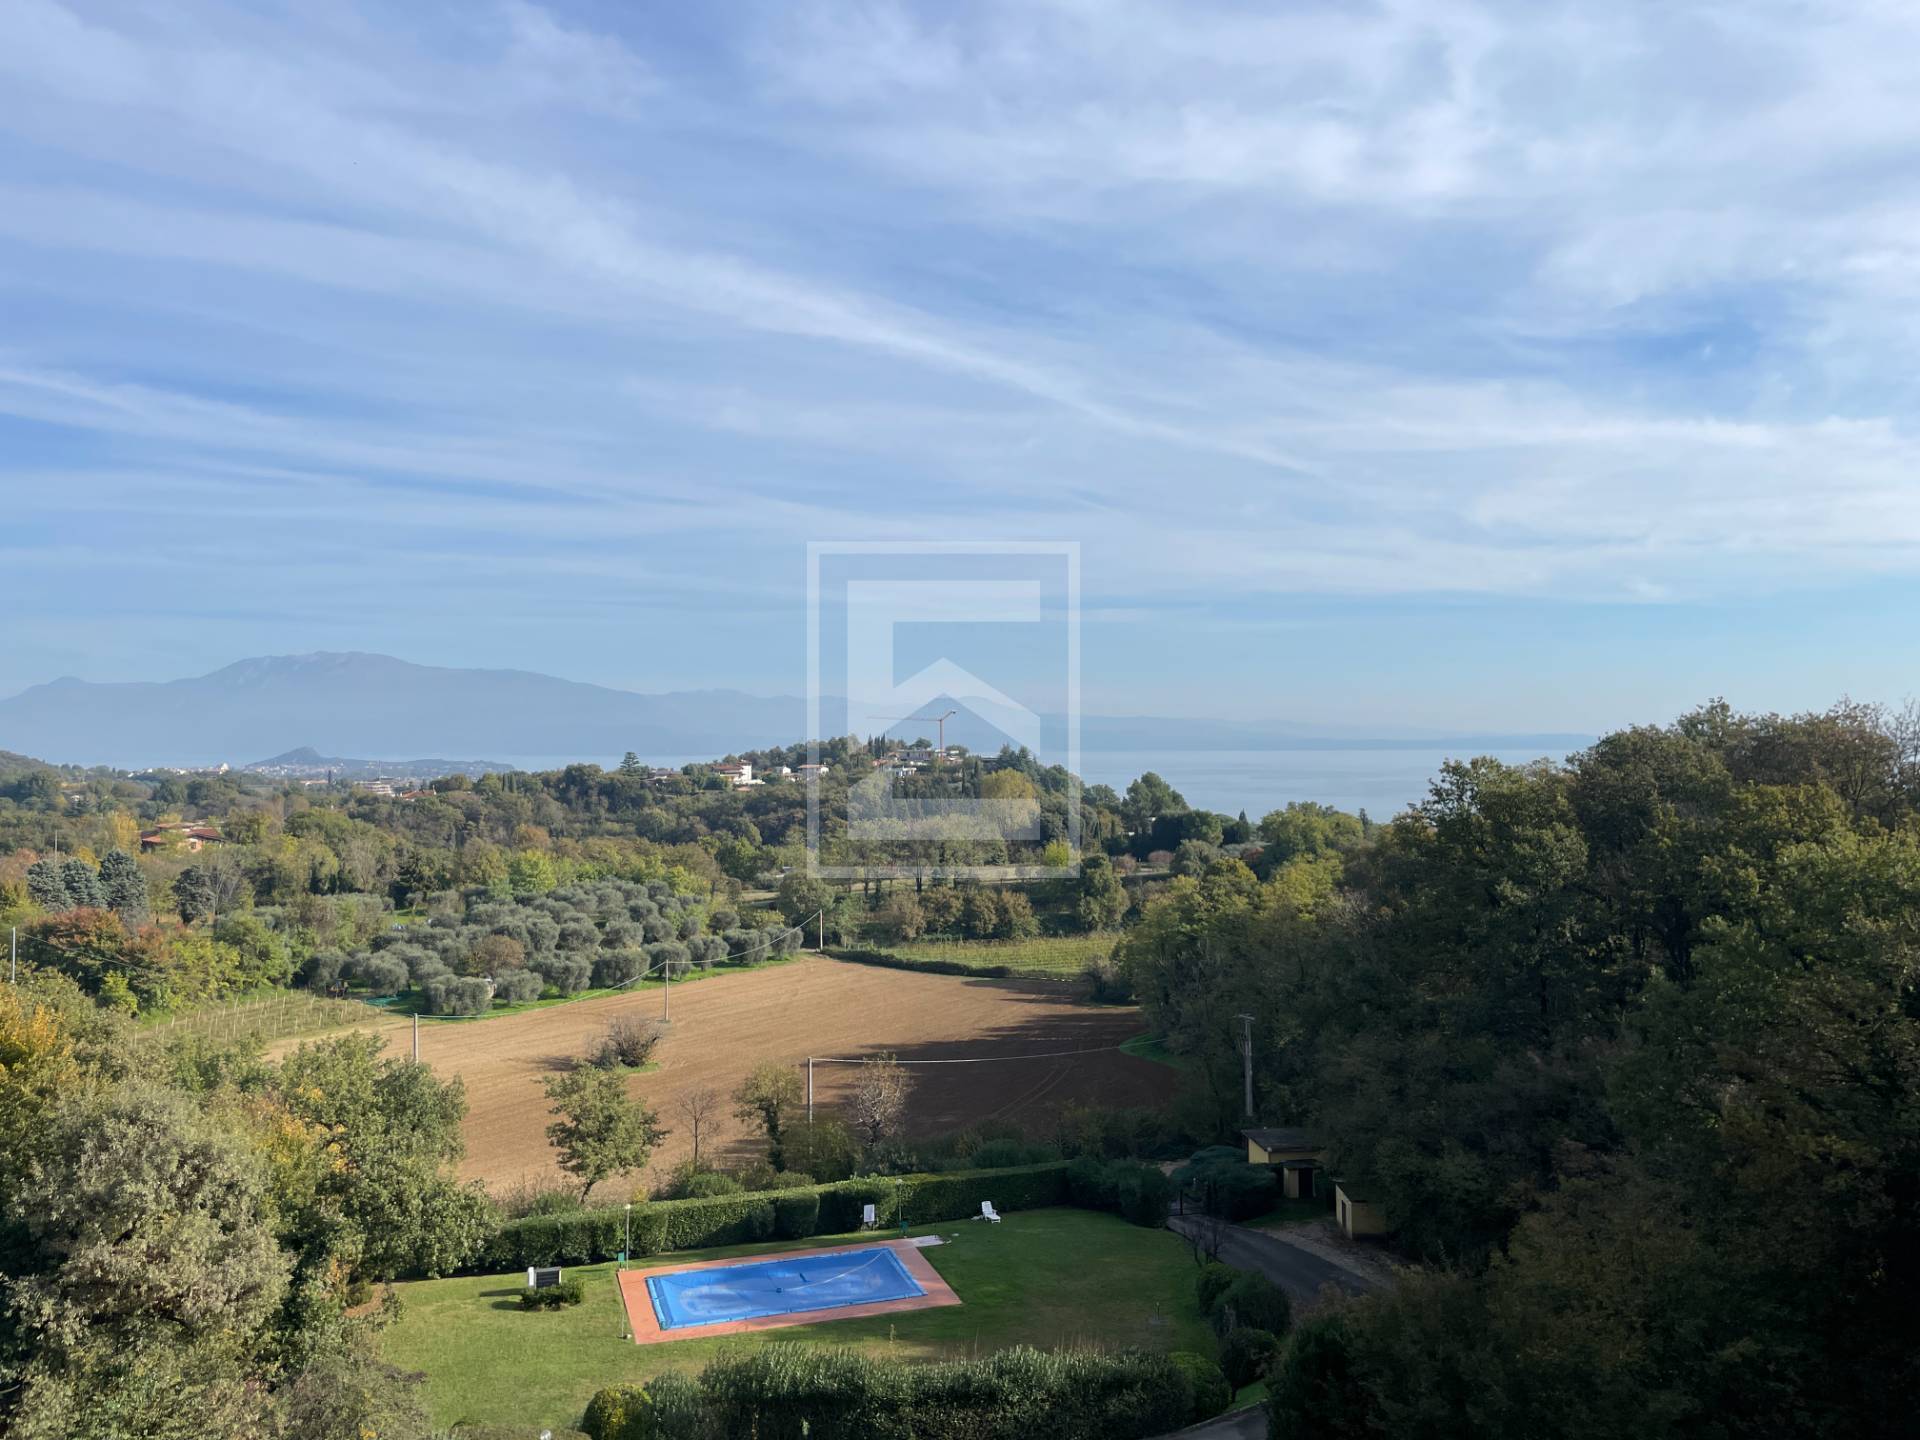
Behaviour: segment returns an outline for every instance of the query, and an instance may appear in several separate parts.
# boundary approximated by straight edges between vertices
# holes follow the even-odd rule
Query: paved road
[[[1360,1295],[1375,1287],[1366,1279],[1287,1241],[1278,1234],[1237,1225],[1226,1226],[1218,1258],[1233,1267],[1264,1273],[1284,1290],[1297,1307],[1316,1300],[1324,1286],[1333,1285],[1345,1294]],[[1195,1223],[1192,1218],[1175,1215],[1168,1220],[1169,1228],[1190,1239]]]
[[[1256,1406],[1246,1409],[1232,1411],[1192,1427],[1156,1438],[1158,1440],[1266,1440],[1269,1434],[1264,1406]]]

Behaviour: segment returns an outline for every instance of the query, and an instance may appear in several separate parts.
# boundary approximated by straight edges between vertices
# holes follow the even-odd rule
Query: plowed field
[[[756,1062],[772,1059],[804,1068],[807,1056],[857,1057],[890,1051],[903,1061],[968,1059],[988,1062],[910,1066],[909,1132],[926,1136],[1001,1117],[1035,1128],[1062,1102],[1140,1105],[1161,1103],[1171,1095],[1170,1069],[1112,1049],[1143,1028],[1135,1009],[1083,1005],[1048,985],[930,975],[809,957],[785,965],[708,979],[671,991],[672,1024],[650,1070],[627,1081],[674,1132],[653,1159],[653,1174],[685,1157],[692,1145],[676,1099],[690,1090],[709,1086],[727,1097]],[[610,1017],[626,1013],[659,1016],[663,999],[658,991],[596,999],[477,1021],[421,1024],[421,1057],[440,1074],[464,1079],[469,1105],[463,1174],[497,1189],[559,1173],[543,1130],[550,1118],[540,1080],[570,1066],[594,1046]],[[703,1154],[746,1157],[756,1148],[728,1102],[715,1127],[702,1131]],[[815,1064],[815,1105],[831,1109],[850,1088],[857,1066]],[[412,1038],[407,1021],[379,1023],[395,1053],[406,1053]]]

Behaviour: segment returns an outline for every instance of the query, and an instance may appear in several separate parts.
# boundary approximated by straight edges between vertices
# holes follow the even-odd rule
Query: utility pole
[[[817,912],[818,930],[818,938],[817,949],[824,953],[824,909]]]
[[[663,961],[662,966],[664,987],[663,992],[663,1023],[670,1023],[670,1001],[671,967],[670,962]]]
[[[11,928],[10,949],[10,969],[9,984],[17,984],[17,925]]]
[[[813,1121],[813,1057],[809,1056],[807,1060],[807,1118],[810,1127]]]
[[[1251,1027],[1254,1017],[1248,1013],[1235,1016],[1243,1022],[1243,1054],[1244,1100],[1245,1117],[1249,1120],[1254,1119],[1254,1100],[1252,1066],[1252,1040]]]
[[[412,1016],[412,1060],[418,1064],[420,1058],[419,1037],[419,1015],[416,1009]]]

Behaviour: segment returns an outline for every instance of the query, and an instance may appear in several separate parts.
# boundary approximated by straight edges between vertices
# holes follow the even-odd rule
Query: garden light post
[[[625,1204],[625,1214],[624,1229],[625,1241],[622,1254],[621,1270],[625,1269],[631,1250],[631,1215],[632,1205],[630,1201]]]

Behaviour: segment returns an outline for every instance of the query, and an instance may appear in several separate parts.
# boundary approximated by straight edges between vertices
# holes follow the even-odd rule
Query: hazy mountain
[[[462,669],[421,665],[374,653],[321,653],[244,660],[204,676],[167,682],[96,683],[65,677],[0,701],[0,745],[58,762],[120,766],[238,764],[300,744],[320,756],[439,755],[604,759],[632,750],[645,757],[716,755],[805,739],[807,710],[803,699],[711,690],[647,695],[520,670]],[[1186,750],[1539,746],[1564,750],[1585,742],[1579,735],[1480,736],[1340,733],[1291,723],[1087,716],[1081,727],[1085,750]],[[1006,738],[989,703],[970,698],[950,704],[961,712],[948,722],[946,740],[976,749],[997,750]],[[509,768],[494,762],[363,762],[414,774],[409,765]],[[835,731],[848,712],[844,700],[822,702],[824,727]],[[936,735],[937,726],[929,721],[893,724],[896,736]],[[1061,744],[1064,728],[1058,716],[1039,722],[1048,748]],[[944,701],[919,713],[938,714],[951,706]]]
[[[719,690],[648,696],[524,671],[464,669],[420,665],[373,653],[322,653],[243,660],[204,676],[167,682],[95,683],[65,677],[0,702],[0,744],[61,762],[120,765],[240,763],[302,742],[334,755],[452,754],[523,755],[716,752],[798,738],[805,710],[800,702]]]

